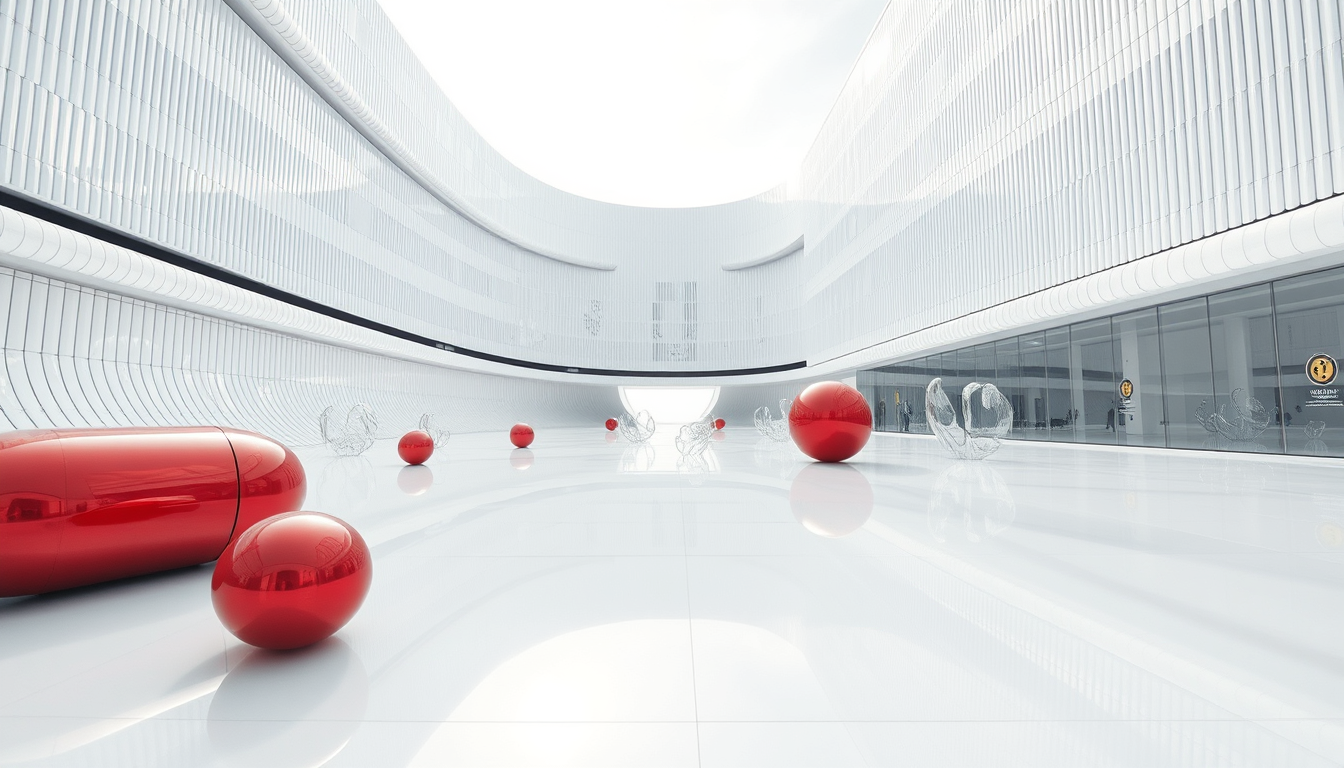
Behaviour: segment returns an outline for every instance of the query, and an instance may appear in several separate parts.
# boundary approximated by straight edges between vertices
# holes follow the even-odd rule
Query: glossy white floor
[[[242,646],[222,629],[209,606],[208,566],[41,598],[0,601],[0,764],[155,766],[647,765],[692,766],[1319,766],[1344,760],[1344,462],[1013,443],[982,464],[953,462],[927,437],[880,435],[848,466],[811,465],[790,445],[763,444],[748,430],[729,430],[698,468],[679,467],[671,445],[637,450],[594,429],[541,433],[531,452],[510,452],[504,435],[460,435],[425,468],[401,468],[388,442],[353,460],[305,450],[310,507],[342,516],[362,531],[375,553],[374,587],[362,611],[337,637],[307,651],[276,655]]]

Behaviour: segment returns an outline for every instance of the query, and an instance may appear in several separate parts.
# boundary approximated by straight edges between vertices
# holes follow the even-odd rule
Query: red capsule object
[[[714,426],[715,430],[722,430],[726,426],[726,422],[723,418],[719,418],[714,421]]]
[[[419,430],[413,430],[403,435],[398,444],[398,453],[401,459],[410,465],[420,465],[430,458],[434,450],[433,438],[426,432]]]
[[[299,511],[272,516],[251,526],[228,545],[216,564],[211,583],[213,607],[226,628],[245,643],[268,649],[281,650],[309,646],[332,635],[354,616],[368,593],[372,577],[372,561],[367,545],[357,531],[340,519],[317,512]]]
[[[870,437],[872,426],[871,410],[861,393],[856,389],[840,382],[818,382],[808,387],[793,402],[789,415],[790,434],[799,449],[814,459],[825,462],[843,461],[858,453]]]
[[[268,516],[300,508],[306,492],[306,478],[300,460],[284,445],[256,433],[212,427],[24,430],[0,435],[0,597],[39,594],[216,560],[235,533]]]
[[[520,423],[513,426],[510,432],[510,439],[513,445],[518,448],[527,448],[534,441],[535,435],[533,428],[526,424]]]
[[[605,428],[609,431],[615,431],[618,427],[618,421],[613,418],[608,418],[605,423]]]

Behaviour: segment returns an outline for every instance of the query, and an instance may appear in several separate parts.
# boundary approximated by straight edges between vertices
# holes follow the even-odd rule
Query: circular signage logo
[[[1309,379],[1315,384],[1324,386],[1330,384],[1335,380],[1337,372],[1337,366],[1334,358],[1326,354],[1318,354],[1311,357],[1306,364],[1306,373]]]
[[[1127,399],[1131,397],[1134,390],[1134,386],[1131,380],[1126,379],[1121,382],[1119,391],[1123,398]]]

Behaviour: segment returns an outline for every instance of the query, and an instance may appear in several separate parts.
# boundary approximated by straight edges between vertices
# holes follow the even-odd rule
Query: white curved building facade
[[[1331,0],[1255,3],[890,3],[802,165],[785,185],[746,201],[695,209],[639,209],[580,199],[528,177],[487,145],[440,92],[373,0],[191,0],[168,3],[31,1],[0,6],[0,267],[8,301],[0,407],[10,425],[228,422],[303,443],[315,440],[316,414],[327,405],[371,400],[397,424],[427,410],[444,414],[456,429],[492,428],[499,408],[539,423],[586,424],[620,409],[615,385],[656,381],[724,384],[723,408],[737,418],[816,377],[833,377],[1338,265],[1344,250],[1344,62],[1339,5]]]

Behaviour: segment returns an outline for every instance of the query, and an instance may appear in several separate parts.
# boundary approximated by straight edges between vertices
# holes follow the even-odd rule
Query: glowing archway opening
[[[632,415],[647,409],[659,426],[685,424],[699,420],[710,414],[719,397],[720,386],[673,387],[622,386],[618,388],[623,407]]]

